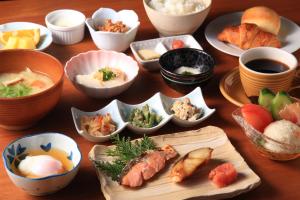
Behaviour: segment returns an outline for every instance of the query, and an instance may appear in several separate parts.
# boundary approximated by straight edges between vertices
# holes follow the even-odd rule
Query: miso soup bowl
[[[50,55],[42,52],[31,50],[25,50],[18,49],[14,50],[4,50],[0,51],[0,73],[11,72],[18,72],[23,70],[27,67],[31,69],[32,71],[44,74],[50,78],[55,83],[51,87],[39,93],[33,95],[15,98],[0,98],[0,127],[10,130],[20,130],[28,128],[33,125],[45,116],[48,112],[52,110],[58,102],[60,98],[62,90],[64,72],[63,67],[57,59]]]
[[[75,141],[69,137],[63,134],[59,133],[43,133],[41,134],[31,135],[20,138],[7,145],[4,150],[2,156],[4,164],[5,169],[9,177],[14,184],[18,187],[31,195],[40,196],[50,194],[55,192],[63,188],[69,184],[74,178],[78,171],[81,159],[81,153]],[[53,149],[57,149],[61,150],[65,152],[67,157],[73,164],[73,168],[69,171],[62,174],[49,176],[41,178],[27,178],[14,173],[12,166],[18,167],[20,160],[24,160],[30,150],[39,150],[47,152],[51,151]]]

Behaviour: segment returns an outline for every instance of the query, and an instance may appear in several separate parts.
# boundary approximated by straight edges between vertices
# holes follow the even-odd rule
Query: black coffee
[[[278,73],[283,72],[289,69],[289,67],[285,64],[278,61],[267,59],[258,59],[250,61],[245,64],[248,68],[257,72],[264,73]]]

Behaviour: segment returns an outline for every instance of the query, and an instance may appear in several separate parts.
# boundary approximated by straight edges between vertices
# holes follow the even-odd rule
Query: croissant
[[[253,24],[249,24],[245,23],[238,26],[234,26],[226,27],[222,32],[218,34],[217,38],[221,41],[230,43],[235,45],[245,50],[251,48],[265,46],[275,47],[279,48],[281,47],[281,43],[276,36],[268,32],[266,32],[260,29],[257,25]]]

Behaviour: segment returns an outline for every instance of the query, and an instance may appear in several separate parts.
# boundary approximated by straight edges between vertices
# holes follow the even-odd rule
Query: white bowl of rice
[[[161,36],[166,36],[187,34],[191,34],[195,32],[201,25],[204,21],[208,14],[211,8],[212,0],[142,0],[148,17],[155,28],[157,29]]]

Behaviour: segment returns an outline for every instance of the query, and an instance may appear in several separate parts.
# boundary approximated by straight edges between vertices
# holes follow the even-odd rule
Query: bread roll
[[[253,7],[246,10],[243,14],[241,22],[242,24],[245,23],[255,24],[261,29],[264,31],[271,33],[275,35],[278,35],[280,28],[281,24],[280,17],[275,11],[267,7],[261,6],[256,6],[258,7]]]

